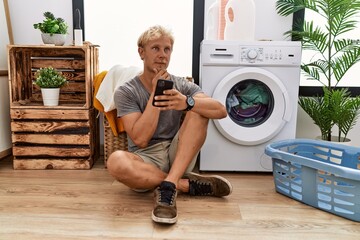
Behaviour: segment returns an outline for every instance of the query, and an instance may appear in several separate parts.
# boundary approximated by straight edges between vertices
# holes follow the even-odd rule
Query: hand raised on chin
[[[153,92],[155,90],[156,84],[157,83],[158,79],[165,79],[169,80],[170,78],[170,76],[166,69],[161,69],[153,68],[154,73],[156,74],[152,80],[152,88]]]

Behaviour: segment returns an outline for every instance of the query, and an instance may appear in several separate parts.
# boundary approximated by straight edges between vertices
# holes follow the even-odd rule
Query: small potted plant
[[[309,61],[301,65],[302,71],[309,80],[314,80],[320,82],[323,87],[323,95],[311,97],[299,97],[299,104],[304,111],[309,115],[320,130],[322,140],[342,142],[349,141],[347,134],[356,123],[360,113],[360,96],[352,97],[350,91],[346,88],[342,88],[336,87],[351,67],[360,61],[360,47],[357,39],[344,38],[344,34],[355,29],[357,23],[356,19],[360,11],[360,2],[357,0],[344,0],[340,1],[328,0],[302,0],[298,1],[290,0],[277,0],[276,5],[278,13],[283,16],[287,16],[301,10],[311,11],[324,20],[324,24],[313,21],[295,22],[295,24],[299,30],[289,31],[286,33],[301,41],[303,50],[313,53]],[[337,134],[333,136],[333,126],[337,126],[338,130]]]
[[[36,72],[35,77],[36,79],[34,83],[35,84],[41,88],[42,95],[44,106],[57,106],[59,101],[60,88],[63,86],[68,82],[64,76],[63,76],[62,72],[58,71],[52,67],[44,67],[46,68],[41,68]]]
[[[45,44],[54,44],[57,46],[61,46],[65,44],[66,39],[68,32],[67,33],[68,28],[68,24],[61,18],[55,18],[54,14],[50,12],[45,12],[43,15],[45,18],[42,23],[39,23],[33,24],[34,29],[38,29],[40,30],[42,34],[41,35],[42,39]]]

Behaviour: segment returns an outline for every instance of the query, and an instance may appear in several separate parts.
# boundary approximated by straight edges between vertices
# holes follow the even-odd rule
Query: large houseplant
[[[313,11],[318,16],[324,20],[323,22],[307,21],[299,22],[295,22],[295,27],[300,30],[291,30],[285,33],[301,41],[304,51],[311,51],[312,57],[309,62],[301,64],[302,72],[311,80],[315,80],[321,83],[323,87],[323,95],[314,97],[299,97],[299,104],[304,111],[310,116],[316,125],[320,128],[321,134],[321,139],[326,140],[345,141],[347,134],[356,123],[360,112],[360,97],[351,97],[348,88],[338,88],[337,86],[347,71],[356,63],[360,60],[360,49],[357,40],[342,38],[344,33],[348,33],[356,28],[357,21],[355,19],[359,13],[360,9],[360,0],[278,0],[276,3],[276,8],[279,14],[283,16],[287,16],[301,10]],[[333,126],[338,126],[338,132],[335,138],[332,135]]]
[[[62,72],[58,71],[52,67],[47,67],[43,68],[40,68],[35,74],[35,75],[36,80],[35,80],[34,84],[38,85],[41,89],[44,106],[57,106],[59,101],[60,88],[66,84],[68,83],[67,79],[63,76]]]
[[[46,12],[42,15],[46,18],[42,22],[33,24],[34,29],[38,29],[40,30],[42,34],[42,38],[43,42],[47,44],[64,45],[68,31],[68,24],[61,18],[56,18],[53,13],[49,12]]]

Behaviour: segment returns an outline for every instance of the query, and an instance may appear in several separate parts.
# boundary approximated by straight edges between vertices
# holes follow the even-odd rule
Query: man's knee
[[[119,151],[121,150],[113,152],[108,158],[107,163],[107,168],[110,174],[119,180],[120,178],[123,174],[124,173],[127,166],[126,161],[127,156],[125,151]]]

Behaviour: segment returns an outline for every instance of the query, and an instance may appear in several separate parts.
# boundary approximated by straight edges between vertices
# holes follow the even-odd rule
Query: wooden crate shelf
[[[51,46],[32,46],[8,45],[10,104],[10,110],[13,151],[13,169],[90,169],[99,156],[99,123],[97,117],[97,112],[93,107],[93,79],[98,71],[98,50],[96,46],[89,44],[80,47],[70,46],[57,47]],[[35,70],[50,66],[61,70],[69,81],[68,85],[61,89],[59,106],[49,107],[43,106],[40,89],[33,84]]]
[[[35,78],[35,74],[38,69],[51,66],[56,69],[63,72],[69,83],[61,89],[59,100],[61,105],[87,109],[91,107],[93,99],[93,92],[92,80],[97,72],[98,66],[98,49],[96,45],[86,44],[83,46],[61,46],[57,47],[49,46],[34,46],[8,45],[9,68],[10,94],[10,101],[11,107],[23,107],[42,106],[42,98],[40,88],[33,84]]]
[[[11,109],[10,114],[12,119],[11,124],[13,149],[14,163],[14,169],[90,169],[95,161],[99,156],[99,125],[96,119],[97,111],[93,108],[89,110],[46,109],[40,111],[37,109]]]

